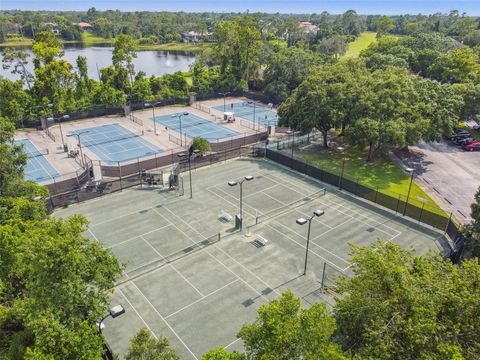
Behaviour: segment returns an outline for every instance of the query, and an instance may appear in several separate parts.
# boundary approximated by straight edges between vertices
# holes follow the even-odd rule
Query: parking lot
[[[471,222],[470,211],[470,205],[474,200],[474,196],[480,185],[480,152],[468,152],[446,140],[438,143],[422,143],[409,149],[422,153],[404,162],[409,166],[415,168],[417,174],[420,181],[424,183],[434,197],[440,197],[451,210],[456,218],[464,223]]]

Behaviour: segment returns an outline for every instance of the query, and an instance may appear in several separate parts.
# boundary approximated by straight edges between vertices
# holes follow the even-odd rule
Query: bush
[[[211,149],[210,145],[207,139],[200,137],[195,137],[193,140],[192,144],[192,148],[195,150],[199,150],[202,155],[210,151]]]

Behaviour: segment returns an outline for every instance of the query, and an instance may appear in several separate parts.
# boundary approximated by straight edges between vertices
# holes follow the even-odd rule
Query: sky
[[[99,10],[116,9],[124,11],[152,11],[221,12],[243,12],[247,10],[251,12],[286,13],[320,13],[324,11],[334,14],[342,13],[349,9],[354,9],[360,14],[384,14],[388,15],[403,14],[430,14],[438,12],[447,13],[454,8],[469,15],[480,15],[480,0],[244,0],[238,1],[218,0],[129,0],[5,0],[0,0],[0,10],[10,9],[33,10],[57,10],[61,11],[70,10],[86,11],[89,7],[94,7]]]

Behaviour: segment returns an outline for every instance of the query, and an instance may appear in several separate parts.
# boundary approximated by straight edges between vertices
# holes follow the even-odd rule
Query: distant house
[[[315,25],[310,22],[299,22],[299,27],[307,34],[316,34],[319,29],[318,26]]]
[[[60,32],[60,31],[57,26],[57,23],[51,22],[45,22],[41,24],[44,28],[48,29],[54,33],[55,34],[59,34]]]
[[[181,34],[183,43],[184,42],[198,42],[205,39],[206,40],[211,42],[216,41],[216,39],[212,32],[203,33],[205,32],[188,31],[190,32],[185,32]]]
[[[77,24],[82,30],[87,31],[93,30],[93,26],[89,23],[85,22],[80,22]]]

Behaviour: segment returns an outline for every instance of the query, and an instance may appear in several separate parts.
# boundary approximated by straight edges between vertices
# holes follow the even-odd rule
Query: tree
[[[143,327],[139,331],[131,340],[130,347],[125,357],[126,360],[180,360],[180,358],[177,354],[174,349],[170,347],[169,341],[163,336],[157,339],[155,339],[147,328]]]
[[[480,74],[480,64],[478,63],[478,59],[475,53],[469,48],[466,47],[453,50],[438,57],[432,65],[428,69],[428,76],[439,81],[451,83],[466,82],[470,76]]]
[[[345,54],[348,48],[348,44],[344,36],[338,35],[333,35],[333,36],[320,40],[315,46],[316,50],[323,54],[337,58]]]
[[[243,326],[238,335],[244,342],[246,357],[250,359],[268,359],[287,360],[304,359],[319,360],[346,359],[338,345],[332,342],[331,338],[336,328],[335,322],[329,313],[324,303],[317,303],[306,309],[302,309],[300,300],[290,291],[286,291],[277,299],[270,301],[268,305],[262,305],[258,311],[258,317],[254,323]]]
[[[211,151],[210,143],[209,143],[207,139],[200,137],[195,137],[192,142],[192,149],[197,150],[199,150],[202,155]]]
[[[465,226],[464,230],[466,238],[467,239],[463,256],[467,259],[480,258],[480,188],[475,195],[475,200],[471,206],[471,215],[472,219],[471,223]]]
[[[40,32],[35,36],[34,41],[32,47],[32,51],[35,55],[34,64],[36,68],[40,66],[45,65],[53,61],[57,58],[63,55],[62,44],[60,40],[51,32]]]
[[[343,294],[335,306],[334,313],[338,328],[336,333],[344,348],[350,349],[356,359],[475,359],[480,350],[480,321],[475,315],[480,307],[480,288],[477,283],[480,276],[480,265],[477,259],[465,261],[459,266],[443,260],[438,256],[418,257],[412,251],[402,250],[398,244],[380,242],[369,248],[352,246],[352,258],[354,277],[338,279],[339,285],[336,290]]]
[[[278,99],[283,100],[290,96],[293,90],[297,88],[300,84],[308,75],[314,67],[329,61],[326,57],[307,50],[295,47],[288,47],[274,53],[268,60],[264,73],[264,81],[266,85],[264,91],[268,95]]]
[[[115,68],[121,67],[127,70],[127,72],[130,78],[130,84],[133,84],[133,79],[135,72],[134,70],[133,59],[137,57],[136,48],[136,44],[132,37],[128,35],[121,35],[116,38],[114,45],[114,48],[112,54],[112,62]]]
[[[12,68],[11,72],[14,74],[19,74],[23,83],[27,85],[28,89],[31,90],[31,83],[34,79],[33,75],[25,68],[28,63],[28,59],[29,55],[24,51],[20,49],[8,48],[8,47],[3,50],[3,59],[2,57],[3,69],[6,70]]]
[[[384,16],[382,16],[377,20],[376,25],[377,36],[382,35],[393,30],[395,26],[394,25],[393,21],[390,17]]]
[[[203,354],[201,360],[246,360],[246,359],[245,355],[240,353],[236,351],[229,353],[225,348],[221,347],[213,349],[212,349],[207,352],[208,353]]]

